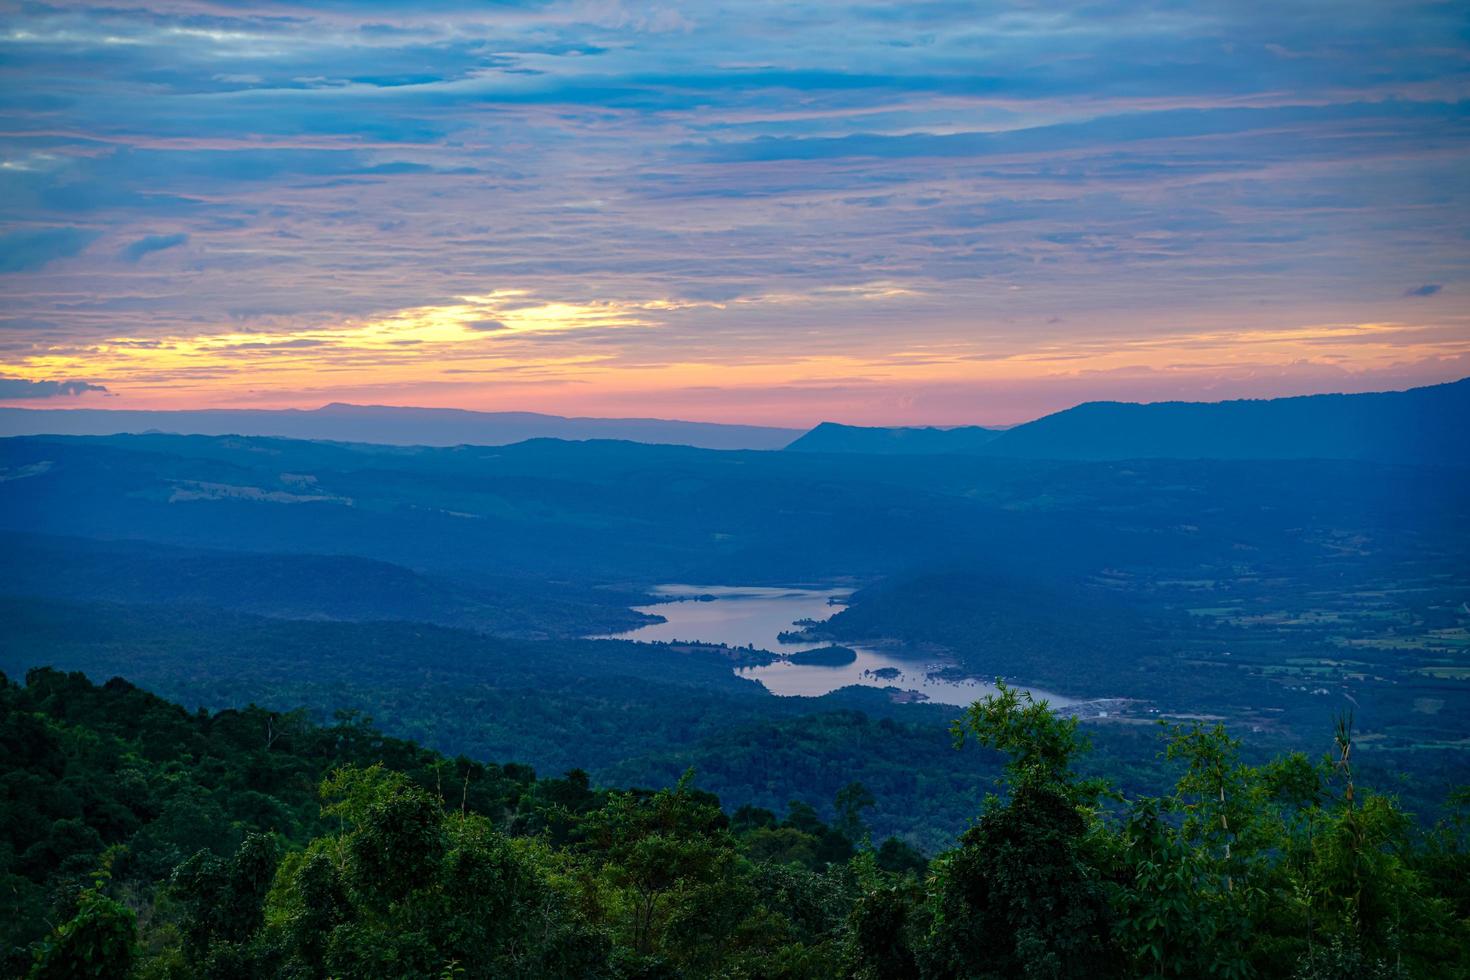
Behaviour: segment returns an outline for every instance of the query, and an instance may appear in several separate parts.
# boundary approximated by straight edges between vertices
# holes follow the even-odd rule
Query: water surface
[[[797,630],[797,620],[823,621],[836,613],[851,590],[829,589],[714,586],[673,584],[656,587],[655,594],[677,600],[639,607],[638,611],[663,616],[666,621],[616,635],[620,639],[657,642],[698,642],[759,649],[781,654],[826,647],[831,643],[780,643],[778,633]],[[850,685],[890,688],[916,693],[933,702],[964,706],[996,690],[993,684],[974,678],[954,680],[933,675],[949,664],[906,654],[902,651],[843,644],[857,653],[854,663],[839,665],[796,664],[783,659],[767,665],[735,668],[737,674],[757,681],[778,696],[820,696]],[[1032,688],[1033,695],[1060,707],[1074,703],[1069,699]]]

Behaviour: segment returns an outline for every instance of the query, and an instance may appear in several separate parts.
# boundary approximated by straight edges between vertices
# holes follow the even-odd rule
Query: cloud
[[[107,393],[105,386],[77,380],[61,381],[46,380],[42,381],[35,381],[19,378],[0,377],[0,400],[25,399],[43,399],[57,397],[74,397],[89,392]]]
[[[148,254],[169,249],[185,244],[189,239],[189,235],[184,233],[146,236],[128,245],[121,250],[120,257],[126,261],[136,263]]]
[[[1054,5],[873,0],[856,5],[686,0],[665,20],[618,1],[573,2],[448,0],[254,4],[201,0],[19,5],[0,39],[0,206],[8,231],[42,238],[0,238],[0,271],[45,274],[0,276],[0,373],[20,377],[100,377],[131,399],[260,398],[312,384],[358,385],[391,362],[395,380],[428,384],[442,364],[505,374],[505,359],[566,361],[596,388],[599,365],[679,372],[852,355],[877,374],[903,351],[911,371],[938,358],[1093,357],[1099,335],[1120,350],[1145,350],[1167,333],[1380,319],[1464,333],[1470,319],[1418,285],[1431,273],[1452,290],[1466,268],[1464,230],[1470,223],[1470,88],[1462,19],[1454,4],[1349,2],[1327,20],[1287,4],[1182,5],[1162,0]],[[1336,345],[1330,355],[1344,369],[1459,350],[1406,332]],[[517,291],[531,308],[461,300]],[[188,263],[147,259],[153,251],[184,245]],[[419,311],[383,323],[383,311]]]
[[[888,134],[861,132],[834,137],[824,136],[785,137],[763,136],[753,139],[685,147],[688,152],[712,162],[756,162],[817,160],[862,157],[880,159],[927,158],[976,158],[1009,153],[1055,153],[1095,147],[1116,147],[1147,140],[1207,138],[1287,128],[1314,128],[1380,117],[1402,127],[1419,117],[1441,115],[1452,119],[1464,116],[1463,107],[1426,105],[1385,107],[1372,103],[1252,108],[1223,107],[1122,113],[1051,125],[982,132],[918,133]],[[1162,167],[1157,162],[1132,168],[1145,178]]]
[[[99,232],[77,227],[57,227],[15,231],[0,236],[0,273],[27,272],[37,270],[56,260],[77,255],[99,236]]]
[[[1441,284],[1430,283],[1411,288],[1405,290],[1403,294],[1406,297],[1427,297],[1432,296],[1440,292],[1442,288]]]

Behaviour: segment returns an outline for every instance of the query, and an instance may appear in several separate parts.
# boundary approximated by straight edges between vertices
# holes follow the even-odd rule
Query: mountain
[[[823,423],[789,444],[790,451],[833,453],[973,455],[1013,458],[1092,461],[1135,459],[1334,459],[1460,467],[1470,465],[1470,440],[1464,439],[1464,422],[1470,418],[1470,380],[1401,391],[1354,394],[1326,394],[1262,400],[1145,403],[1089,402],[1004,431],[979,428],[872,428]]]
[[[788,445],[786,450],[799,452],[907,454],[975,453],[1001,435],[1003,431],[975,426],[951,428],[917,427],[862,427],[823,422]]]
[[[624,440],[644,443],[685,445],[710,449],[780,449],[801,433],[796,429],[655,419],[574,418],[523,412],[480,412],[452,409],[354,405],[335,403],[316,409],[157,411],[89,409],[46,409],[0,408],[0,435],[105,435],[154,431],[177,434],[266,436],[397,445],[504,445],[535,438]]]
[[[996,456],[1099,461],[1144,458],[1287,459],[1313,458],[1462,466],[1470,465],[1470,443],[1463,428],[1470,417],[1470,380],[1394,392],[1316,395],[1264,400],[1241,400],[1212,403],[1169,402],[1148,404],[1108,402],[1089,403],[1010,429],[985,449]]]
[[[1142,574],[1168,565],[1199,579],[1204,562],[1234,577],[1244,546],[1297,565],[1333,554],[1326,539],[1292,530],[1353,527],[1374,535],[1375,548],[1455,542],[1465,519],[1462,488],[1433,469],[1415,473],[1361,461],[1154,460],[1122,464],[941,455],[892,456],[777,452],[726,452],[625,442],[533,440],[506,447],[391,447],[244,437],[138,436],[0,438],[0,528],[27,533],[144,541],[196,549],[357,556],[436,575],[537,576],[594,584],[781,584],[874,578],[911,568],[982,560],[1009,570],[1092,576],[1134,561]]]
[[[628,608],[648,599],[639,593],[513,576],[429,576],[398,565],[350,555],[259,553],[180,548],[127,540],[101,540],[0,531],[0,596],[135,603],[201,605],[285,619],[361,621],[393,620],[428,623],[517,638],[571,637],[628,630],[653,620]]]

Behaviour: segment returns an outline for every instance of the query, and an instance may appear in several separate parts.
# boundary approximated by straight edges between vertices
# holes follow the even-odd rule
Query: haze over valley
[[[939,734],[950,707],[967,705],[1001,677],[1089,720],[1099,743],[1131,752],[1157,719],[1216,718],[1245,733],[1254,751],[1309,748],[1334,710],[1350,706],[1367,741],[1363,760],[1421,772],[1410,792],[1431,799],[1457,771],[1467,720],[1465,574],[1470,505],[1463,490],[1464,444],[1449,437],[1444,405],[1464,402],[1468,382],[1400,395],[1326,398],[1305,424],[1300,399],[1252,404],[1254,430],[1211,425],[1195,451],[1225,445],[1222,458],[1041,459],[1001,456],[965,441],[949,452],[804,451],[820,429],[785,450],[713,450],[623,441],[534,440],[506,446],[402,447],[229,435],[28,436],[0,441],[0,517],[8,553],[0,588],[17,598],[2,667],[16,676],[41,663],[98,675],[125,674],[185,703],[351,706],[439,750],[516,758],[542,768],[581,764],[598,779],[652,781],[669,776],[672,757],[689,761],[734,804],[782,805],[784,794],[831,795],[800,780],[722,776],[719,741],[738,728],[855,710]],[[586,656],[642,706],[597,755],[577,733],[605,690],[542,691],[536,720],[484,717],[514,676],[541,689],[540,670]],[[381,658],[340,676],[298,646],[309,636],[368,636],[394,622],[434,625],[435,644],[476,652],[468,664],[430,669],[416,643]],[[874,826],[929,847],[962,829],[969,816],[878,794]],[[1139,407],[1108,435],[1116,446],[1176,437],[1180,412],[1237,411],[1232,405]],[[1237,459],[1240,438],[1264,429],[1301,458]],[[733,705],[693,722],[671,683]],[[238,631],[290,636],[279,651],[251,643],[251,669],[239,669]],[[1344,413],[1338,443],[1291,438],[1293,425],[1330,426],[1331,410]],[[92,618],[150,624],[147,643],[87,627]],[[212,617],[222,617],[216,638],[201,639]],[[670,719],[695,727],[668,739]],[[477,666],[515,657],[515,670]]]

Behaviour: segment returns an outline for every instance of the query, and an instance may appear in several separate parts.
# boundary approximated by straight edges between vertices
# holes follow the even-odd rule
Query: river
[[[781,643],[779,633],[799,629],[794,623],[803,620],[823,621],[838,611],[850,590],[826,589],[714,586],[672,584],[656,587],[654,594],[673,600],[636,608],[641,612],[662,616],[666,621],[616,635],[618,639],[652,642],[698,642],[759,649],[783,655],[827,646],[831,643]],[[950,664],[903,655],[901,651],[843,644],[857,653],[854,662],[839,665],[798,664],[782,658],[768,665],[734,668],[737,674],[757,681],[777,696],[819,696],[853,685],[895,689],[918,693],[931,702],[964,706],[996,690],[993,684],[975,678],[951,679],[934,674]],[[1059,708],[1074,704],[1072,700],[1032,688],[1033,695]]]

